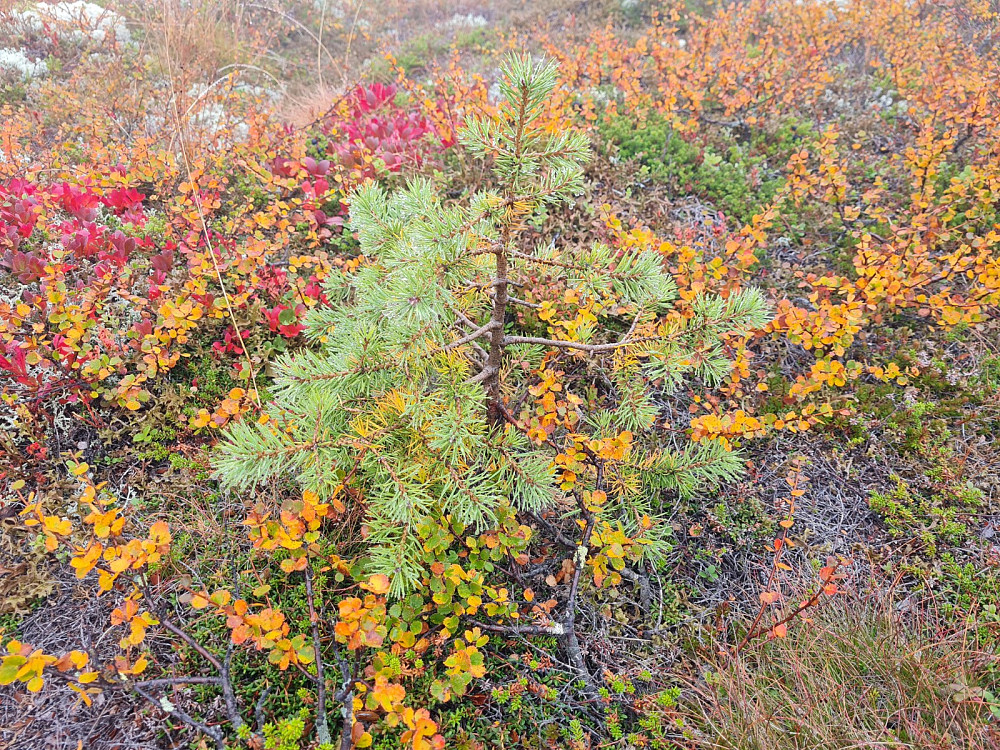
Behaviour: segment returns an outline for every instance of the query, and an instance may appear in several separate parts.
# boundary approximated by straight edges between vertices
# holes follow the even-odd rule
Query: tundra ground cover
[[[870,746],[991,747],[997,743],[998,459],[1000,360],[1000,147],[996,11],[986,3],[750,2],[724,7],[635,3],[477,9],[401,3],[374,14],[361,3],[43,4],[0,13],[11,47],[0,54],[0,417],[3,421],[0,514],[0,735],[10,747],[522,747],[835,747],[861,733]],[[843,684],[874,684],[862,701],[829,701],[821,694]],[[879,664],[859,664],[850,654],[881,653]]]

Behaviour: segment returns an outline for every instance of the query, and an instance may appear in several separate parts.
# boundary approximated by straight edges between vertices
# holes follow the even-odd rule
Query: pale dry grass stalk
[[[244,352],[250,380],[253,385],[253,396],[258,407],[262,407],[257,379],[252,357],[247,349],[241,326],[238,321],[219,265],[198,189],[193,189],[191,193],[198,213],[201,231],[212,261],[217,280],[226,304],[226,309],[240,345],[240,349]],[[184,120],[178,108],[178,99],[174,76],[174,62],[170,20],[172,7],[176,0],[162,0],[164,13],[163,59],[166,65],[167,78],[170,88],[170,99],[176,130],[180,138],[180,151],[188,181],[191,182],[193,173],[184,136],[185,131]]]

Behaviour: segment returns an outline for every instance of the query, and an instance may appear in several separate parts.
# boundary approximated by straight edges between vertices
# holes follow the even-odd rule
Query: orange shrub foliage
[[[754,406],[744,399],[700,404],[710,412],[692,420],[695,436],[754,437],[773,429],[804,429],[836,411],[817,394],[824,388],[839,388],[864,376],[901,384],[919,371],[887,373],[882,365],[851,360],[852,345],[894,315],[910,312],[938,326],[975,325],[994,315],[1000,302],[1000,228],[996,207],[1000,192],[1000,103],[989,93],[1000,85],[1000,66],[987,41],[997,19],[975,3],[936,3],[934,8],[889,0],[847,4],[754,0],[699,18],[682,12],[680,2],[667,6],[645,32],[632,40],[603,28],[576,44],[543,39],[544,50],[560,61],[563,113],[586,125],[607,117],[628,116],[641,124],[648,112],[659,112],[680,134],[704,134],[722,126],[748,132],[789,115],[827,122],[850,109],[849,132],[832,125],[790,157],[780,193],[751,222],[723,239],[724,252],[702,242],[678,243],[661,239],[642,227],[627,228],[609,213],[607,228],[618,245],[659,247],[677,277],[682,298],[706,289],[724,292],[758,282],[758,261],[768,253],[768,242],[799,216],[810,224],[804,244],[839,241],[851,247],[850,271],[802,267],[795,272],[800,287],[775,300],[776,314],[768,332],[815,353],[816,363],[793,378],[784,415],[751,416]],[[871,98],[888,87],[896,91],[892,118],[870,123],[871,129],[889,129],[902,146],[888,156],[863,127],[866,118],[886,116],[886,105]],[[725,395],[735,396],[767,388],[748,368],[755,356],[741,352]],[[751,390],[739,385],[749,375]]]

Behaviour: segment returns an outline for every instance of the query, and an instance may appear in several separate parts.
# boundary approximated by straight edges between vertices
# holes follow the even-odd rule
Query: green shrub
[[[614,145],[620,158],[634,159],[651,179],[666,185],[677,195],[693,194],[711,202],[718,208],[741,223],[747,223],[758,210],[773,198],[782,184],[782,179],[777,171],[772,175],[767,168],[768,161],[784,164],[791,147],[802,139],[804,129],[795,123],[787,124],[772,136],[757,133],[746,145],[729,138],[720,139],[718,144],[697,145],[676,132],[661,115],[651,112],[638,128],[633,117],[618,117],[602,123],[600,127],[603,140]],[[761,152],[760,156],[750,156],[751,152]]]
[[[981,502],[981,496],[975,488],[967,485],[958,485],[953,491],[950,499],[940,494],[933,495],[929,498],[912,494],[901,478],[895,476],[896,486],[888,492],[872,492],[869,498],[869,506],[882,517],[891,535],[897,538],[912,536],[920,539],[924,544],[928,555],[935,556],[940,542],[955,544],[964,540],[969,535],[968,527],[959,520],[960,513],[974,507]]]

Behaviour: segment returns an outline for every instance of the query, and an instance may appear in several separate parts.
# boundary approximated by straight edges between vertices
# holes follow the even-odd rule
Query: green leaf
[[[23,664],[28,660],[24,656],[14,655],[5,658],[2,665],[0,665],[0,685],[8,685],[14,682],[18,672]]]
[[[436,679],[431,685],[431,693],[434,698],[441,702],[447,702],[451,697],[451,692],[447,681],[440,679]]]
[[[460,672],[451,676],[450,681],[452,689],[457,695],[464,695],[465,692],[472,679],[472,675],[467,672]]]

